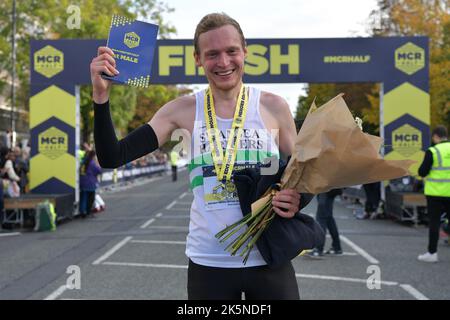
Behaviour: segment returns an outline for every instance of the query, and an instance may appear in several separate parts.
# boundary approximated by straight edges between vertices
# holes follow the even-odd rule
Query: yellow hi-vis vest
[[[430,171],[425,180],[425,195],[432,196],[450,197],[450,142],[444,142],[429,148],[432,153],[433,157],[433,162],[432,167]]]
[[[170,154],[170,161],[172,166],[177,166],[178,158],[178,153],[174,151],[173,150]]]

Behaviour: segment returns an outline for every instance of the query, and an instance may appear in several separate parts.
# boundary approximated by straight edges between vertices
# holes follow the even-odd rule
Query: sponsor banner
[[[54,85],[47,87],[32,85],[32,91],[36,93],[30,98],[30,144],[31,148],[30,157],[30,186],[31,192],[46,193],[68,193],[75,192],[76,184],[75,133],[75,122],[76,118],[75,105],[75,96],[67,91],[60,88]]]
[[[385,139],[385,156],[389,159],[414,159],[421,163],[423,152],[430,144],[429,63],[428,37],[380,37],[376,38],[297,39],[247,39],[248,49],[245,65],[244,83],[262,83],[379,82],[384,84],[384,97],[382,113]],[[76,183],[75,137],[76,118],[75,85],[90,84],[89,64],[97,54],[97,47],[106,45],[106,40],[75,40],[32,40],[30,46],[31,80],[30,93],[31,166],[30,181],[32,190],[58,190],[74,190]],[[158,40],[153,61],[151,84],[194,84],[207,82],[204,71],[196,66],[193,54],[193,43],[191,39],[177,40]],[[129,46],[137,45],[137,37],[130,34],[126,39]]]
[[[412,165],[410,169],[415,175],[423,159],[424,152],[430,145],[431,139],[429,125],[430,127],[430,97],[428,93],[406,82],[384,94],[384,108],[383,117],[384,115],[385,158],[391,160],[397,160],[408,159],[415,160],[416,164]]]
[[[249,83],[288,83],[311,82],[386,82],[386,92],[406,81],[428,92],[428,37],[380,37],[376,38],[297,39],[247,39],[248,53],[246,60],[244,82]],[[107,44],[105,40],[33,40],[31,44],[31,83],[40,83],[65,84],[63,83],[90,84],[89,64],[97,54],[97,47]],[[193,55],[194,48],[192,39],[170,39],[166,40],[158,40],[152,67],[152,77],[150,84],[182,84],[207,83],[203,69],[196,67]]]

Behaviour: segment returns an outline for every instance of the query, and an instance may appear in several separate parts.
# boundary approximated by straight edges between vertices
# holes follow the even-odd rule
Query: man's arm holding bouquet
[[[278,134],[279,152],[289,157],[294,153],[295,139],[297,135],[295,123],[290,110],[289,106],[285,100],[279,96],[265,92],[263,92],[261,96],[261,112],[267,113],[266,119],[270,119],[274,121],[265,125],[270,129],[275,128],[279,130]],[[287,218],[292,218],[299,210],[307,205],[311,201],[312,196],[308,194],[299,194],[295,189],[284,189],[276,193],[272,200],[273,210],[282,217]]]

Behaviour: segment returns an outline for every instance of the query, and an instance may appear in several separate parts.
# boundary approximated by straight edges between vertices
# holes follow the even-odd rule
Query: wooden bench
[[[55,200],[50,198],[27,198],[19,197],[17,198],[4,198],[4,206],[5,212],[3,222],[4,223],[20,224],[21,229],[24,225],[24,210],[30,210],[31,213],[34,214],[38,204],[46,200],[50,201],[55,206]]]
[[[419,222],[419,208],[427,208],[426,196],[422,193],[412,192],[386,192],[386,213],[391,216],[400,220],[401,221],[412,221],[416,227]]]
[[[34,215],[37,205],[40,203],[47,200],[54,205],[57,215],[57,219],[68,218],[72,217],[74,210],[74,195],[70,194],[24,194],[16,198],[4,198],[4,204],[5,214],[2,222],[5,223],[19,224],[22,228],[24,224],[24,210],[29,210]]]
[[[424,194],[420,193],[401,193],[401,194],[403,197],[403,202],[404,206],[419,206],[426,207],[427,205],[426,198]]]
[[[5,198],[4,201],[4,208],[7,210],[22,209],[35,209],[38,203],[42,202],[46,200],[47,200],[53,204],[55,207],[56,203],[56,202],[54,198],[48,198],[42,197],[44,198],[22,198],[18,197],[20,198]]]

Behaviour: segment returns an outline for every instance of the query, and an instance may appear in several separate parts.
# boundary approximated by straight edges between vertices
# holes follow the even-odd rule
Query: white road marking
[[[180,199],[184,198],[187,194],[187,192],[182,193],[179,197],[179,199]]]
[[[165,229],[182,230],[186,230],[190,229],[186,226],[150,226],[146,228],[149,229]]]
[[[93,265],[97,265],[101,263],[105,260],[107,259],[122,247],[133,238],[130,236],[127,237],[125,237],[122,241],[117,244],[102,256],[95,261],[94,260]]]
[[[13,232],[9,233],[0,233],[0,237],[4,237],[11,236],[21,235],[21,233],[17,232]]]
[[[184,206],[188,205],[192,205],[192,202],[177,202],[178,205]]]
[[[167,205],[165,209],[169,210],[176,204],[176,200],[172,201],[168,206]]]
[[[410,294],[415,298],[418,300],[429,300],[429,298],[428,298],[416,289],[410,285],[406,284],[400,284],[401,289],[402,288]]]
[[[340,235],[340,238],[349,246],[356,252],[362,256],[372,264],[379,264],[379,261],[371,256],[371,255],[364,250],[346,237],[342,235]]]
[[[362,283],[366,284],[367,283],[367,279],[350,278],[346,277],[330,276],[319,275],[309,274],[304,274],[296,273],[295,276],[299,278],[305,278],[320,279],[325,280],[342,281],[351,282]],[[398,283],[397,282],[387,281],[380,281],[379,283],[384,285],[393,286],[398,285]]]
[[[46,300],[53,300],[57,299],[60,295],[66,291],[67,287],[66,285],[62,285],[64,286],[60,286],[60,287],[45,298],[43,299]]]
[[[353,252],[349,252],[343,251],[342,255],[351,256],[357,256],[357,253]],[[331,238],[331,237],[328,233],[326,236],[326,238],[332,239]],[[330,256],[326,254],[325,253],[325,257],[328,256]],[[331,256],[335,256],[336,255],[329,255]],[[342,237],[341,235],[340,237]]]
[[[141,226],[140,227],[141,229],[145,229],[146,228],[152,223],[155,221],[155,218],[152,218],[150,219]]]
[[[189,208],[183,207],[173,207],[169,209],[165,209],[168,211],[173,211],[178,212],[182,211],[180,212],[185,212],[189,210]]]
[[[140,243],[157,244],[176,244],[185,245],[186,243],[186,241],[173,241],[155,240],[132,240],[131,243]]]
[[[131,240],[133,237],[126,237],[101,257],[92,264],[98,264],[116,266],[156,268],[187,269],[187,265],[162,264],[146,263],[113,262],[109,261],[105,261],[128,242],[132,243],[153,244],[162,244],[185,245],[186,241],[147,240]],[[334,276],[296,273],[295,276],[298,278],[305,278],[338,281],[367,284],[367,279],[354,278]],[[379,261],[373,257],[363,249],[350,240],[346,237],[341,235],[341,239],[356,252],[344,252],[343,255],[354,256],[358,254],[364,257],[370,264],[379,264]],[[380,281],[380,285],[393,286],[399,286],[415,298],[419,300],[430,300],[427,297],[409,284],[399,284],[398,282],[390,281]],[[140,227],[142,228],[165,229],[187,229],[187,227],[177,226],[148,226],[156,220],[153,218]],[[44,299],[48,300],[53,300],[60,296],[66,289],[66,286],[62,286]],[[186,202],[178,202],[174,200],[165,208],[170,211],[175,204],[191,204]],[[188,195],[186,191],[177,198],[181,199]],[[154,217],[159,218],[164,214],[160,212]]]
[[[104,262],[103,265],[107,265],[126,266],[140,267],[155,268],[169,268],[182,269],[186,269],[189,267],[186,265],[181,265],[161,264],[152,264],[136,263],[116,262]]]
[[[102,265],[123,266],[135,267],[158,268],[187,269],[189,267],[186,265],[161,264],[143,263],[138,263],[116,262],[103,262]],[[346,277],[330,276],[319,275],[311,274],[307,274],[295,273],[296,278],[304,278],[326,280],[338,281],[360,283],[367,284],[367,279],[351,278]],[[400,286],[414,297],[419,300],[430,300],[413,287],[407,284],[401,284]],[[380,281],[379,284],[389,286],[395,286],[399,285],[398,282],[390,281]],[[169,241],[172,243],[183,243],[180,241]],[[145,242],[143,241],[135,240],[131,242]],[[161,242],[163,241],[154,241],[156,242]]]
[[[162,219],[189,219],[190,217],[190,215],[188,214],[184,215],[180,215],[170,214],[172,215],[167,215],[163,217],[159,217]]]

